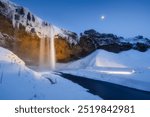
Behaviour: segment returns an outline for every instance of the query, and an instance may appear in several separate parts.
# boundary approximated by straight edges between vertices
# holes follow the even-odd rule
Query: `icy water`
[[[96,80],[94,80],[78,76],[67,74],[61,73],[61,75],[62,77],[71,81],[78,84],[79,85],[89,90],[87,91],[92,94],[97,95],[102,98],[106,100],[150,100],[150,92],[146,92],[146,91],[139,90],[132,88],[127,87],[115,84],[102,81]]]

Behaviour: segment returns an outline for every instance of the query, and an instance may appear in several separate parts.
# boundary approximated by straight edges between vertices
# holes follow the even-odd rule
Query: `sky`
[[[121,36],[127,37],[131,37],[139,35],[142,35],[150,38],[150,0],[11,0],[11,1],[23,6],[27,8],[33,13],[44,20],[57,26],[78,33],[78,34],[85,31],[86,30],[90,29],[94,29],[101,33],[112,33]],[[101,20],[101,16],[105,16],[105,19]]]

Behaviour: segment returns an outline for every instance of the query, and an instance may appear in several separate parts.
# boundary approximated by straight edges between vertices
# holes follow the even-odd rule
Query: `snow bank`
[[[82,77],[93,79],[100,80],[117,84],[129,87],[147,91],[150,91],[150,86],[149,88],[150,82],[150,77],[149,79],[150,73],[150,60],[149,62],[150,56],[150,50],[149,50],[146,52],[141,52],[133,50],[131,50],[123,52],[117,54],[109,52],[102,50],[97,50],[90,55],[80,60],[68,64],[65,66],[64,64],[63,67],[67,69],[66,70],[62,69],[62,73],[63,72],[79,76],[84,76]]]
[[[97,96],[95,96],[87,92],[87,89],[85,89],[76,84],[73,83],[59,76],[52,73],[39,73],[32,70],[26,67],[23,61],[10,51],[0,47],[0,99],[17,99],[32,100],[39,99],[37,100],[43,99],[41,100],[50,99],[55,99],[53,100],[60,99],[80,99],[78,100],[85,99],[102,99]]]
[[[2,61],[11,63],[18,64],[24,66],[25,65],[24,61],[23,61],[18,57],[10,51],[1,47],[0,48],[0,61]]]
[[[149,62],[150,54],[150,50],[149,50],[146,52],[141,52],[134,50],[125,51],[120,53],[114,53],[108,52],[104,50],[97,50],[88,56],[84,58],[74,62],[67,64],[66,68],[71,69],[75,69],[93,67],[104,67],[121,68],[148,68],[150,65],[150,60]]]

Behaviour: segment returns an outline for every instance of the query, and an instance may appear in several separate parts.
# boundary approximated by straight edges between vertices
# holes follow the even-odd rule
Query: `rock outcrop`
[[[124,37],[119,37],[113,34],[110,34],[100,33],[92,29],[90,30],[88,30],[83,33],[80,34],[81,38],[80,36],[80,41],[79,43],[85,53],[89,53],[97,49],[102,49],[106,50],[110,52],[114,52],[117,53],[123,51],[130,50],[128,49],[133,49],[143,52],[150,48],[150,39],[146,38],[142,37],[144,36],[139,36],[132,38],[128,39],[122,38]]]
[[[57,62],[67,62],[73,60],[79,59],[80,58],[86,56],[97,49],[103,49],[108,51],[117,53],[123,51],[129,50],[130,49],[134,49],[143,52],[150,48],[150,39],[139,36],[133,38],[127,39],[111,34],[100,33],[92,29],[91,30],[87,30],[83,33],[80,34],[80,39],[79,37],[76,33],[59,28],[42,20],[28,10],[21,6],[19,6],[13,3],[8,0],[0,0],[0,46],[4,47],[10,50],[20,57],[20,58],[24,60],[26,64],[31,65],[38,65],[39,62],[40,44],[41,39],[50,39],[50,33],[53,26],[53,28],[55,35],[55,42],[56,56]],[[47,44],[44,45],[47,46]]]
[[[10,49],[12,51],[22,59],[28,64],[30,65],[31,64],[38,65],[39,58],[40,40],[43,39],[49,39],[50,37],[51,28],[53,27],[55,35],[55,44],[57,61],[60,62],[64,62],[69,61],[73,59],[77,56],[76,53],[78,52],[74,52],[74,48],[78,48],[76,46],[78,42],[78,35],[75,33],[57,27],[44,21],[33,14],[28,10],[21,6],[19,6],[7,0],[0,0],[0,31],[2,36],[0,42],[0,46]],[[4,38],[6,34],[10,38],[6,39]]]

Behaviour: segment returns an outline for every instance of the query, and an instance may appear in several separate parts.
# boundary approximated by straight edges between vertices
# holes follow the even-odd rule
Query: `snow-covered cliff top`
[[[77,42],[77,36],[76,34],[76,38],[73,38],[69,35],[73,35],[75,34],[71,32],[63,29],[61,29],[55,26],[44,21],[35,15],[33,14],[27,9],[21,6],[17,5],[12,2],[8,0],[0,0],[0,14],[4,15],[6,17],[11,21],[12,21],[13,27],[15,27],[19,28],[20,26],[24,26],[26,31],[29,32],[35,33],[41,38],[50,38],[50,34],[52,30],[54,30],[54,34],[64,38],[70,43],[72,43],[76,44]]]

